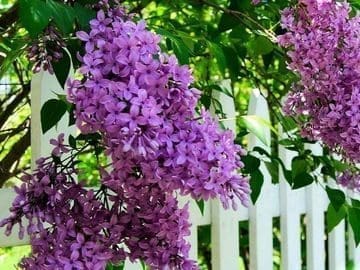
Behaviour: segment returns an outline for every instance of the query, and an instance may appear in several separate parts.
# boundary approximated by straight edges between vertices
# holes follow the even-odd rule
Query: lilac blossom
[[[231,207],[236,209],[239,203],[248,205],[249,186],[248,179],[239,172],[243,165],[241,158],[246,152],[239,146],[234,144],[234,134],[228,130],[221,130],[216,120],[205,110],[198,111],[196,107],[201,92],[191,86],[193,79],[189,68],[178,64],[176,57],[161,53],[159,45],[160,37],[146,29],[145,21],[135,22],[120,8],[110,8],[106,1],[102,1],[102,8],[90,23],[90,32],[78,32],[77,37],[85,43],[85,55],[80,57],[82,79],[68,82],[68,100],[75,105],[76,124],[82,133],[100,133],[106,154],[111,161],[111,167],[100,168],[101,181],[99,190],[86,189],[74,180],[76,171],[73,164],[63,154],[70,150],[64,143],[64,135],[60,134],[57,140],[50,140],[54,146],[53,157],[39,159],[38,168],[30,175],[24,175],[22,185],[16,188],[17,195],[11,209],[11,216],[1,222],[9,235],[14,224],[20,224],[20,237],[27,230],[31,237],[32,253],[20,263],[21,269],[105,269],[107,263],[118,264],[126,259],[143,261],[152,269],[197,269],[196,263],[188,258],[190,245],[184,238],[190,234],[188,204],[181,208],[176,196],[189,194],[195,199],[219,198],[225,208]],[[29,225],[24,225],[25,218]]]
[[[360,113],[359,107],[360,93],[360,72],[359,68],[360,56],[358,52],[360,48],[359,38],[360,34],[360,16],[350,16],[351,8],[347,2],[337,2],[333,0],[300,0],[297,6],[282,11],[281,25],[288,32],[278,37],[279,44],[288,49],[289,62],[288,67],[300,76],[300,80],[294,84],[286,102],[285,109],[286,113],[296,118],[302,129],[302,135],[311,139],[317,139],[322,141],[333,151],[343,155],[345,159],[354,162],[360,162],[360,131],[359,127]]]
[[[147,30],[143,21],[135,23],[122,15],[113,17],[100,27],[98,23],[92,23],[90,33],[79,32],[77,36],[85,42],[85,46],[90,43],[94,45],[82,56],[83,66],[80,70],[85,79],[69,83],[68,99],[76,105],[76,122],[82,133],[99,132],[103,135],[108,155],[112,156],[116,169],[122,172],[119,182],[133,173],[133,168],[138,168],[139,174],[153,179],[152,171],[147,172],[148,164],[158,164],[162,174],[159,185],[164,186],[170,192],[179,189],[182,194],[190,194],[197,199],[207,199],[219,196],[225,207],[231,205],[235,207],[237,198],[246,206],[249,189],[247,178],[238,175],[237,170],[243,167],[239,157],[245,153],[241,148],[233,144],[233,137],[231,131],[222,131],[208,113],[202,112],[199,122],[196,110],[199,94],[199,90],[189,87],[193,81],[190,70],[185,66],[180,66],[175,56],[169,56],[160,52],[158,36]],[[129,171],[125,175],[121,163],[131,155],[133,161],[127,164]],[[90,68],[88,58],[97,65]],[[203,180],[194,183],[194,175]],[[101,53],[103,47],[107,48],[107,54]],[[144,169],[138,164],[146,164]],[[101,20],[106,20],[100,13]],[[98,83],[93,83],[95,77]]]
[[[54,26],[50,24],[46,28],[43,33],[38,40],[34,41],[32,45],[28,48],[28,52],[27,57],[29,58],[30,62],[34,63],[33,70],[35,72],[39,72],[41,69],[50,71],[48,72],[52,74],[55,73],[52,66],[52,62],[56,62],[60,60],[63,56],[63,48],[66,46],[64,42],[58,29]]]

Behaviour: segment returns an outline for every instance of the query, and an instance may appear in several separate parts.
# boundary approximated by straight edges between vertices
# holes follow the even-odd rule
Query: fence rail
[[[329,235],[326,234],[324,215],[328,205],[328,200],[324,191],[319,185],[313,184],[301,190],[291,190],[280,170],[280,184],[272,184],[271,177],[263,163],[261,169],[264,176],[264,183],[261,194],[256,205],[252,205],[248,208],[241,207],[236,211],[223,209],[220,203],[216,200],[206,203],[203,216],[194,201],[190,203],[190,215],[192,226],[192,235],[188,238],[192,245],[190,253],[192,258],[197,259],[198,250],[197,227],[204,225],[211,225],[212,269],[217,270],[232,270],[239,269],[239,222],[249,220],[250,270],[273,270],[273,218],[280,217],[281,253],[281,269],[288,270],[300,270],[305,263],[308,270],[346,270],[346,262],[353,261],[355,269],[360,269],[360,249],[355,247],[351,231],[347,231],[345,222],[340,223]],[[32,116],[32,163],[37,157],[50,154],[49,138],[57,136],[57,132],[55,128],[42,135],[40,124],[40,109],[46,100],[57,97],[55,93],[63,93],[63,90],[54,77],[44,71],[34,76],[31,86]],[[269,119],[269,113],[266,99],[254,90],[250,98],[249,115],[257,115],[265,119]],[[0,189],[0,198],[1,202],[0,219],[6,217],[9,213],[8,209],[15,194],[11,189]],[[21,240],[17,239],[17,229],[14,227],[14,233],[8,237],[3,235],[4,230],[0,230],[0,246],[14,246],[28,244],[28,239]],[[301,254],[300,221],[302,216],[305,216],[306,224],[306,262],[302,262]],[[220,93],[219,99],[228,118],[235,117],[235,111],[232,99]],[[279,154],[285,165],[289,170],[295,153],[280,146]],[[250,134],[248,140],[250,150],[256,146],[271,150],[254,136]],[[67,128],[67,114],[58,125],[57,130],[70,134],[76,131],[72,128]],[[321,153],[321,147],[312,144],[309,148],[316,153]],[[127,263],[126,269],[141,269],[139,265]],[[226,121],[227,128],[235,129],[235,122]],[[266,130],[266,135],[270,142],[270,130]],[[186,203],[187,198],[181,200]]]

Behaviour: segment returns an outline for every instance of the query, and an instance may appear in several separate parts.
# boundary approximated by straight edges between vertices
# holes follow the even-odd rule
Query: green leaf
[[[360,242],[360,209],[351,207],[351,208],[348,209],[348,212],[349,222],[353,231],[355,243],[356,243],[357,246]]]
[[[48,24],[51,17],[51,11],[46,4],[46,3],[40,0],[19,0],[19,17],[20,21],[23,26],[29,33],[31,37],[35,38]]]
[[[207,109],[209,109],[211,105],[211,102],[212,96],[207,94],[202,94],[204,95],[201,95],[200,99],[200,103]]]
[[[251,192],[250,196],[253,204],[255,204],[259,196],[264,182],[264,178],[262,173],[260,170],[256,170],[250,174],[250,184]]]
[[[157,28],[155,29],[158,34],[163,36],[169,39],[170,40],[169,42],[174,52],[178,59],[180,64],[189,64],[189,58],[192,53],[191,49],[188,47],[181,37],[180,38],[177,34],[161,28]]]
[[[291,131],[297,128],[297,125],[293,118],[292,118],[288,116],[286,116],[282,117],[282,119],[281,124],[284,129],[284,131]]]
[[[292,174],[292,178],[295,179],[297,175],[304,173],[306,173],[308,170],[308,163],[304,157],[298,156],[299,157],[295,157],[292,159],[291,170]]]
[[[119,265],[114,265],[110,263],[108,263],[106,267],[106,270],[124,270],[125,264],[123,263]]]
[[[229,68],[230,77],[232,81],[236,81],[238,78],[240,71],[240,64],[238,56],[236,50],[230,47],[223,47],[223,51],[225,55],[227,66],[228,70]]]
[[[112,263],[111,265],[110,263],[106,265],[106,269],[104,270],[113,270],[114,269]]]
[[[325,175],[327,175],[333,178],[334,179],[336,179],[336,175],[335,168],[333,166],[329,165],[324,165],[321,169],[321,173]]]
[[[337,170],[335,171],[342,172],[343,172],[349,169],[350,166],[348,166],[350,165],[343,162],[337,160],[333,160],[333,164],[335,169]]]
[[[74,149],[78,148],[77,147],[76,142],[76,138],[74,136],[70,135],[69,136],[68,141],[70,146]]]
[[[174,52],[178,59],[180,64],[189,64],[189,59],[190,55],[189,50],[183,41],[176,39],[177,40],[172,40],[172,45]]]
[[[346,198],[345,199],[345,194],[340,190],[329,188],[331,187],[326,186],[326,191],[329,199],[332,205],[337,212],[342,206],[345,202]]]
[[[204,211],[205,205],[204,200],[200,199],[201,200],[196,200],[196,203],[199,208],[200,211],[202,215],[204,215]]]
[[[212,90],[215,90],[228,96],[232,98],[234,98],[233,93],[232,95],[231,90],[227,89],[225,86],[221,86],[213,84],[212,85],[208,85],[210,86],[206,87]]]
[[[226,70],[227,65],[226,58],[224,52],[221,47],[221,46],[213,42],[210,42],[209,40],[208,45],[209,49],[211,54],[216,60],[218,67],[222,74],[224,75]]]
[[[236,17],[232,15],[227,13],[223,13],[220,19],[220,21],[218,27],[219,32],[223,32],[233,28],[239,25],[240,24],[239,20]]]
[[[65,113],[66,113],[68,105],[64,102],[60,100],[54,99],[50,99],[42,106],[41,111],[41,121],[42,131],[44,135],[46,132],[57,124]]]
[[[65,86],[66,81],[69,75],[70,70],[71,66],[71,60],[69,55],[67,51],[63,49],[62,51],[63,57],[58,61],[51,62],[57,79],[60,85],[64,88]]]
[[[69,127],[75,124],[76,123],[75,114],[75,105],[73,104],[70,109],[69,111],[68,109],[69,114],[68,125]]]
[[[344,206],[342,206],[337,210],[335,210],[335,209],[331,203],[330,203],[327,210],[326,215],[327,232],[330,233],[332,230],[334,228],[345,218],[346,214],[346,210]]]
[[[72,32],[74,24],[75,16],[74,10],[71,6],[56,2],[52,0],[47,0],[47,5],[50,11],[51,11],[51,15],[59,29],[64,33],[67,34]]]
[[[298,189],[311,184],[314,180],[314,178],[308,173],[304,172],[297,175],[296,176],[293,180],[293,184],[292,188],[294,189]]]
[[[243,125],[260,140],[266,145],[268,146],[270,143],[267,137],[267,135],[266,130],[270,128],[273,132],[277,134],[277,131],[273,128],[269,122],[262,118],[258,116],[254,115],[245,115],[240,117],[240,120]]]
[[[280,145],[289,146],[293,146],[295,144],[293,140],[289,139],[283,139],[278,142]]]
[[[358,208],[360,208],[360,201],[355,199],[351,199],[352,206]]]
[[[257,146],[253,148],[253,151],[258,152],[259,154],[267,156],[269,159],[270,157],[271,162],[277,162],[281,167],[283,171],[284,176],[288,183],[292,186],[293,183],[292,174],[290,170],[287,170],[283,162],[279,157],[275,155],[271,155],[264,149],[260,147]]]
[[[90,28],[89,23],[90,20],[96,17],[96,13],[95,11],[84,7],[85,6],[80,5],[77,3],[74,4],[74,9],[76,17],[76,19],[80,25],[83,30],[87,30]]]
[[[272,181],[273,183],[278,181],[279,177],[279,168],[277,162],[264,162],[270,175],[272,179]]]
[[[242,163],[243,162],[245,166],[244,167],[244,173],[248,173],[248,174],[252,173],[257,170],[259,169],[260,165],[260,160],[257,158],[249,154],[245,156],[242,156],[241,159]]]
[[[253,39],[249,41],[248,46],[249,51],[253,54],[257,56],[258,55],[265,55],[270,53],[273,51],[274,47],[273,43],[267,38],[263,36],[258,36]]]

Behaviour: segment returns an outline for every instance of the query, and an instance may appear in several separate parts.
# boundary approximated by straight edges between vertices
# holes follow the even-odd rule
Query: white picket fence
[[[261,164],[261,170],[264,176],[264,183],[261,194],[255,206],[251,205],[248,209],[243,207],[236,211],[223,209],[221,204],[216,200],[206,203],[204,215],[201,214],[196,204],[191,202],[190,207],[191,213],[192,233],[188,240],[192,243],[191,257],[197,259],[198,244],[197,239],[198,226],[211,225],[211,258],[213,270],[234,270],[240,268],[239,257],[239,222],[249,220],[250,270],[273,270],[273,218],[280,217],[281,249],[281,269],[288,270],[300,270],[305,263],[308,270],[345,270],[347,261],[353,261],[356,269],[360,269],[360,249],[355,247],[351,232],[346,233],[345,222],[340,223],[330,234],[326,236],[324,214],[328,205],[327,197],[323,189],[314,184],[304,189],[296,190],[291,189],[280,171],[280,184],[272,184],[271,178],[265,166]],[[67,114],[62,120],[57,127],[42,135],[40,123],[40,107],[46,100],[57,97],[54,93],[64,94],[63,90],[57,82],[55,77],[43,72],[34,76],[31,87],[32,115],[32,158],[33,162],[37,157],[49,154],[51,148],[48,142],[51,137],[56,137],[58,131],[70,134],[76,131],[67,127]],[[269,114],[267,102],[257,91],[253,91],[251,96],[248,115],[257,115],[265,119],[269,119]],[[0,213],[0,220],[8,215],[8,210],[15,193],[10,189],[0,189],[1,206]],[[14,233],[9,237],[4,236],[3,230],[0,230],[0,246],[14,246],[28,244],[28,239],[21,240],[17,238],[16,227]],[[306,262],[302,263],[301,254],[300,221],[301,215],[305,215],[306,225]],[[236,116],[232,98],[221,94],[219,98],[227,117],[231,118]],[[283,162],[289,170],[294,153],[281,147],[278,152]],[[265,145],[253,135],[249,135],[248,139],[250,151],[254,146],[259,146],[270,151],[269,146]],[[127,263],[126,269],[141,269],[138,264]],[[235,121],[225,121],[228,128],[235,129]],[[319,153],[322,149],[315,145],[312,150]],[[270,142],[270,130],[266,130],[266,137]],[[325,244],[327,238],[328,250],[327,255]]]

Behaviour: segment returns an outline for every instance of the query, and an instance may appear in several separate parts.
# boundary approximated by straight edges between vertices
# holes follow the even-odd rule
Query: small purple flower
[[[59,134],[57,140],[53,139],[50,140],[50,144],[54,145],[56,147],[52,150],[52,154],[56,156],[60,156],[62,153],[66,153],[70,151],[64,144],[64,133],[60,133],[62,134]]]

